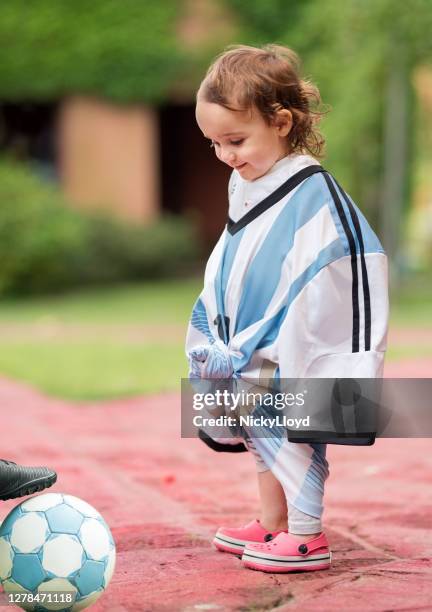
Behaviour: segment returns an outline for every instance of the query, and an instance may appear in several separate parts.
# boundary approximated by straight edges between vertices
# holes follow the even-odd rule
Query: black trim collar
[[[232,219],[228,218],[227,227],[229,233],[233,235],[239,231],[279,201],[306,179],[318,172],[325,172],[324,168],[316,163],[301,170],[292,176],[285,182],[281,185],[273,192],[242,217],[239,221],[235,222]]]

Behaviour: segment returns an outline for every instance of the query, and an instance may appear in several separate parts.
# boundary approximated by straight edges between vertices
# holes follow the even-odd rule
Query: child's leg
[[[257,471],[259,491],[261,505],[260,522],[262,526],[270,532],[287,530],[287,518],[288,520],[286,497],[283,489],[280,483],[274,476],[271,471],[267,469],[266,471]]]
[[[294,535],[299,535],[311,537],[322,531],[321,518],[323,511],[322,503],[324,491],[324,483],[329,474],[328,463],[325,457],[326,451],[326,444],[299,444],[290,442],[285,438],[253,438],[251,441],[254,451],[260,456],[261,464],[267,466],[283,489],[286,499],[289,521],[289,532]],[[265,500],[270,501],[269,496],[262,499],[265,505]]]
[[[243,441],[254,458],[256,463],[257,474],[260,502],[260,523],[269,531],[287,530],[287,505],[286,496],[282,486],[262,459],[256,448],[254,443],[250,438],[246,437]]]

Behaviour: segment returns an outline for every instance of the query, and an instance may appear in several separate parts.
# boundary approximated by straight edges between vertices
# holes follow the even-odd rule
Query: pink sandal
[[[327,539],[323,532],[315,538],[303,543],[291,537],[289,533],[283,532],[270,542],[264,543],[248,544],[244,549],[242,560],[244,566],[253,569],[269,572],[309,571],[326,569],[330,568],[331,560],[331,553]]]
[[[248,544],[269,542],[275,538],[280,534],[285,533],[282,531],[270,532],[262,527],[259,520],[254,520],[243,527],[239,528],[227,528],[223,527],[219,528],[213,540],[213,544],[219,551],[242,555],[244,547]]]

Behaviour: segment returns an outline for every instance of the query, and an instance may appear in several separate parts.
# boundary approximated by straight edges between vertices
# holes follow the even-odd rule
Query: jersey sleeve
[[[278,335],[277,346],[280,378],[304,378],[308,377],[331,378],[373,378],[382,376],[388,324],[388,297],[387,258],[383,252],[365,254],[364,258],[347,256],[338,259],[324,267],[307,283],[291,304]]]

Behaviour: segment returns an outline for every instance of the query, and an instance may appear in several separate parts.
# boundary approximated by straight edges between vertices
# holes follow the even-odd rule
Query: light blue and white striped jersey
[[[207,263],[203,289],[194,306],[187,333],[186,353],[198,346],[223,341],[233,364],[234,376],[249,379],[324,377],[382,377],[388,320],[387,258],[378,239],[360,211],[335,180],[309,155],[292,155],[280,160],[263,178],[246,182],[235,169],[229,183],[229,215],[228,222]]]

